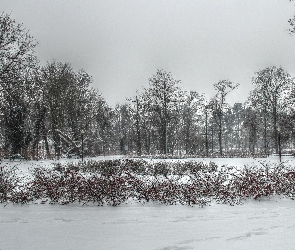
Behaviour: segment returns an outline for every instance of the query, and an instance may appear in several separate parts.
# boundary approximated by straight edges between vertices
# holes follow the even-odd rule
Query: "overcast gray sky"
[[[0,0],[0,10],[11,14],[12,18],[23,24],[39,43],[36,49],[37,55],[42,64],[54,59],[63,62],[70,62],[75,70],[82,68],[94,78],[93,87],[99,89],[109,104],[122,103],[128,98],[148,87],[148,79],[160,69],[170,72],[175,79],[182,81],[181,85],[184,90],[205,93],[208,99],[215,94],[213,84],[223,79],[240,83],[240,87],[229,96],[227,101],[231,104],[245,101],[252,87],[251,80],[255,72],[269,66],[281,66],[294,77],[295,75],[295,36],[290,36],[287,30],[289,28],[287,20],[295,14],[295,6],[287,0],[106,0]]]

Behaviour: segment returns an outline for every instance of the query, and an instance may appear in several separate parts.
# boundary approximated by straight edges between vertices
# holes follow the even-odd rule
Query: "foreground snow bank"
[[[46,204],[42,205],[14,205],[10,204],[5,207],[0,207],[0,249],[7,250],[21,249],[26,250],[42,250],[61,249],[68,250],[117,249],[165,250],[172,249],[237,249],[241,250],[258,249],[294,249],[295,219],[295,201],[277,198],[270,200],[259,201],[255,200],[247,200],[245,204],[241,206],[220,205],[213,203],[209,206],[203,208],[184,206],[170,206],[148,203],[143,206],[137,203],[130,204],[117,207],[106,206],[102,207],[92,206],[83,206],[71,204],[64,206]]]

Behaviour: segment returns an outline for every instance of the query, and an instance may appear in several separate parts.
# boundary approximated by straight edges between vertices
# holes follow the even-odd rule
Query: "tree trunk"
[[[49,147],[48,143],[47,136],[44,135],[45,146],[47,157],[50,158],[51,156]]]
[[[207,108],[205,112],[206,117],[205,130],[205,138],[206,142],[205,140],[206,152],[206,154],[207,158],[209,154],[209,150],[208,137],[208,117]]]
[[[267,149],[267,131],[266,116],[266,106],[264,109],[264,152],[266,156],[268,154]]]
[[[218,125],[219,129],[218,133],[219,147],[219,153],[221,157],[223,154],[222,139],[222,110],[220,110],[219,116],[218,119],[219,117]]]
[[[273,109],[273,123],[274,137],[274,141],[276,153],[279,153],[278,142],[277,123],[277,115],[276,104],[276,100],[275,98],[275,103]]]
[[[140,156],[142,154],[141,145],[141,139],[140,128],[140,124],[139,107],[139,102],[137,96],[136,97],[136,122],[137,138],[137,154]]]
[[[220,125],[219,130],[219,134],[218,132],[219,138],[219,151],[221,157],[223,155],[222,140],[222,128]]]

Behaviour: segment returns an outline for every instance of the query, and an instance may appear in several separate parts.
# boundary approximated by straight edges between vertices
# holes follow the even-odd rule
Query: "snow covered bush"
[[[10,169],[10,168],[5,166],[1,166],[0,169],[0,202],[7,202],[11,197],[15,191],[18,185],[19,179],[16,174],[15,172],[15,168]]]
[[[33,200],[27,188],[26,183],[25,177],[21,177],[17,175],[16,170],[17,172],[17,167],[4,166],[0,166],[0,203],[6,203],[10,202],[17,203],[27,203]]]
[[[253,199],[258,200],[264,197],[269,199],[273,196],[280,195],[294,199],[295,195],[295,168],[286,164],[268,164],[262,163],[258,166],[246,166],[242,168],[224,166],[220,167],[213,163],[207,164],[193,161],[185,162],[178,161],[174,162],[167,162],[163,161],[151,162],[124,159],[124,160],[78,163],[79,164],[56,165],[54,169],[48,168],[36,168],[32,170],[32,178],[27,180],[18,176],[13,168],[0,167],[0,202],[27,203],[31,201],[65,204],[77,202],[84,204],[91,203],[99,205],[106,205],[116,206],[131,200],[142,203],[152,201],[167,205],[180,204],[192,206],[196,205],[201,207],[209,204],[213,201],[224,204],[242,204],[245,199]]]

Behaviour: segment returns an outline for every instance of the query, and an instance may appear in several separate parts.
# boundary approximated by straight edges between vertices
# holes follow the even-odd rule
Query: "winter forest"
[[[266,2],[273,8],[265,9],[266,1],[196,1],[130,1],[34,1],[2,1],[1,7],[6,6],[6,12],[0,12],[0,218],[0,249],[152,249],[157,250],[180,249],[280,249],[294,249],[295,209],[295,78],[292,68],[294,64],[293,42],[284,47],[281,38],[295,33],[295,17],[284,20],[287,28],[281,37],[278,31],[273,29],[278,23],[268,21],[275,16],[279,19],[286,16],[285,11],[278,15],[278,1]],[[28,17],[27,22],[38,22],[36,29],[31,30],[12,16],[16,14],[18,18]],[[251,84],[251,91],[238,96],[242,101],[230,97],[245,89],[246,84]],[[37,38],[47,40],[43,45],[44,54],[39,53]],[[66,47],[69,54],[59,60],[54,59],[54,53],[61,55]],[[200,77],[205,67],[206,75],[216,77],[216,82]],[[175,58],[173,71],[165,69],[171,58]],[[159,40],[143,45],[144,40],[154,40],[154,34],[160,34]],[[204,94],[206,85],[212,86],[213,92],[208,96]],[[142,68],[147,78],[135,76]],[[130,81],[140,82],[144,87],[138,89]],[[222,29],[233,21],[240,20],[229,29]],[[219,72],[212,74],[211,70],[222,63]],[[82,54],[86,71],[75,63],[82,61]],[[115,103],[111,100],[126,96],[126,100]],[[265,24],[267,20],[268,32],[262,34]],[[268,54],[258,64],[256,58]],[[162,51],[171,39],[170,49]],[[295,0],[285,0],[285,4],[294,4]],[[268,14],[267,19],[260,19],[260,14]],[[41,37],[32,37],[38,29]],[[192,92],[184,86],[197,87]],[[259,54],[261,47],[268,47],[263,53]],[[165,55],[164,63],[159,59],[159,55]],[[127,82],[131,87],[123,94]],[[278,44],[284,51],[273,49]],[[148,54],[152,55],[150,61],[145,59]],[[236,73],[226,78],[231,70]],[[76,45],[88,47],[85,51]],[[190,74],[197,78],[184,78]],[[242,84],[244,76],[250,78]],[[50,28],[59,31],[51,34]],[[117,62],[117,54],[123,52]],[[106,99],[102,93],[110,93]],[[234,81],[235,74],[241,77]],[[288,59],[286,65],[281,58]],[[198,59],[196,63],[188,58]],[[53,50],[45,50],[52,45]],[[131,50],[134,54],[127,58]],[[68,57],[72,52],[76,57]],[[174,76],[182,72],[182,77]],[[182,49],[174,51],[179,45]]]
[[[98,90],[91,87],[92,77],[83,70],[75,71],[69,62],[52,61],[41,66],[33,50],[38,45],[25,27],[6,13],[0,15],[0,100],[1,104],[0,123],[0,150],[1,158],[14,154],[22,154],[26,159],[58,158],[72,154],[90,156],[117,154],[125,154],[134,156],[153,155],[219,157],[234,157],[265,156],[280,151],[290,153],[294,149],[295,135],[294,127],[295,119],[295,79],[280,66],[274,65],[253,72],[252,84],[253,88],[245,103],[236,103],[232,106],[228,104],[228,94],[238,88],[239,84],[226,79],[213,83],[216,94],[208,100],[204,95],[194,91],[183,91],[180,79],[174,79],[173,74],[160,68],[148,79],[141,79],[150,83],[148,88],[139,90],[135,96],[131,96],[124,102],[111,107]],[[294,28],[294,19],[288,22]]]

